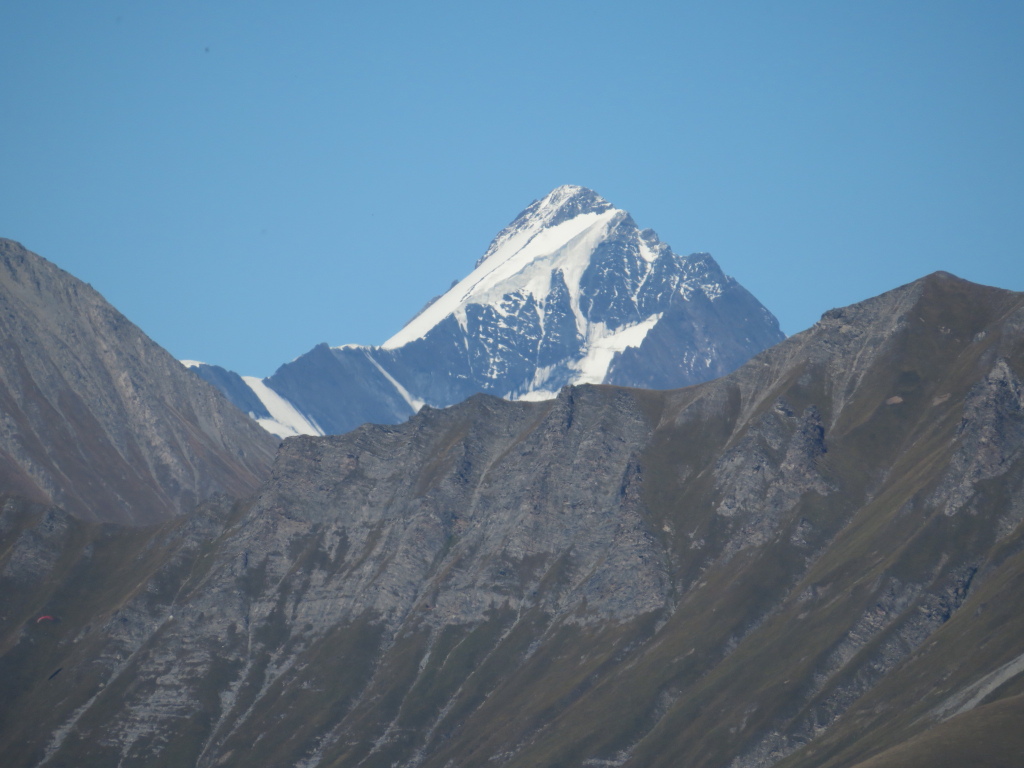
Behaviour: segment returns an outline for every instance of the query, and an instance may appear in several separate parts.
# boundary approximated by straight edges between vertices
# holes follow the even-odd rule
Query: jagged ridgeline
[[[364,426],[346,435],[285,440],[270,477],[247,502],[221,498],[155,529],[97,526],[22,502],[7,504],[3,516],[0,763],[13,766],[530,766],[909,768],[924,765],[1019,766],[1024,747],[1024,351],[1024,295],[982,287],[939,273],[863,303],[827,313],[816,326],[775,346],[722,379],[673,392],[579,385],[546,402],[511,402],[480,394],[446,410],[426,408],[399,426]]]
[[[195,363],[194,371],[221,389],[241,410],[278,435],[344,433],[363,423],[399,423],[424,404],[445,408],[481,391],[509,399],[539,400],[554,397],[563,385],[599,383],[662,389],[698,384],[728,373],[762,350],[784,338],[773,315],[732,278],[726,276],[709,254],[677,255],[649,229],[641,231],[630,216],[585,187],[562,186],[533,203],[496,237],[473,271],[432,302],[381,347],[321,344],[264,379],[240,376],[217,366]]]

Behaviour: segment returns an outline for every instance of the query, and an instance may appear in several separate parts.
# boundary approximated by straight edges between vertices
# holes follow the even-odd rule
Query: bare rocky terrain
[[[266,474],[278,442],[256,428],[211,387],[202,382],[104,300],[94,289],[17,243],[0,239],[0,481],[3,493],[16,494],[41,503],[53,503],[84,519],[145,524],[192,511],[198,503],[216,493],[251,494]]]
[[[827,312],[816,326],[762,353],[727,377],[685,389],[661,392],[590,385],[565,388],[554,401],[511,403],[481,394],[448,409],[425,409],[403,425],[361,427],[343,436],[288,438],[257,492],[211,497],[194,511],[148,527],[95,522],[38,498],[10,493],[0,516],[0,685],[0,760],[10,766],[659,766],[891,768],[922,765],[1018,766],[1024,755],[1024,615],[1024,296],[936,274],[860,304]]]

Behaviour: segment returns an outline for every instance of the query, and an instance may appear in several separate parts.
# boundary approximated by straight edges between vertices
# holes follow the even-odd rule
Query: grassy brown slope
[[[1024,590],[1024,554],[1019,553],[998,564],[989,563],[991,570],[960,610],[909,657],[902,666],[854,705],[844,718],[817,743],[783,763],[787,766],[850,766],[913,739],[927,739],[930,732],[965,733],[959,729],[947,730],[956,719],[978,724],[984,720],[987,709],[968,717],[972,710],[948,720],[958,709],[972,705],[970,693],[979,693],[978,705],[1020,695],[1021,677],[1016,674],[1000,685],[998,676],[991,691],[982,684],[987,677],[1020,658],[1024,621],[1019,612],[1020,596]],[[985,730],[1012,744],[1019,734],[1019,721],[1014,728],[1003,729],[1001,718]],[[972,748],[971,739],[961,739],[960,754]],[[985,746],[981,740],[974,740],[974,748]]]
[[[383,766],[634,766],[852,768],[866,761],[932,755],[937,744],[969,758],[971,725],[998,739],[1024,696],[1024,675],[996,675],[1024,657],[1024,530],[1024,400],[1014,388],[1024,377],[1024,297],[937,275],[867,303],[828,313],[817,327],[765,353],[727,379],[672,393],[580,387],[547,404],[507,404],[485,397],[390,428],[364,428],[348,436],[288,441],[273,478],[242,524],[233,516],[203,550],[169,558],[154,543],[152,564],[105,576],[96,591],[146,616],[152,625],[127,674],[118,675],[55,759],[110,760],[120,734],[137,733],[124,764]],[[165,711],[160,685],[193,691],[200,704],[179,721]],[[83,698],[77,691],[51,721],[60,724]],[[625,549],[637,556],[617,569],[607,565]],[[101,607],[86,601],[79,623]],[[19,702],[54,701],[25,692]],[[66,548],[85,553],[90,537]]]
[[[948,518],[925,502],[948,463],[966,395],[992,362],[992,345],[1003,345],[998,324],[1021,300],[1003,291],[988,291],[941,276],[925,283],[919,313],[904,319],[902,327],[838,407],[826,375],[811,360],[780,380],[758,408],[743,403],[743,388],[724,383],[683,395],[676,415],[645,393],[647,412],[659,415],[663,424],[645,458],[645,494],[657,529],[666,528],[681,600],[672,619],[636,653],[571,706],[552,714],[552,727],[510,764],[573,764],[582,739],[586,754],[613,761],[628,753],[633,765],[721,765],[748,751],[754,761],[791,752],[826,728],[841,729],[845,710],[884,679],[889,658],[898,658],[916,638],[915,615],[929,610],[962,580],[960,569],[987,560],[1018,541],[995,542],[996,508]],[[718,506],[711,466],[726,444],[736,445],[779,396],[796,409],[821,402],[826,420],[835,423],[821,467],[835,490],[827,494],[808,493],[779,525],[773,542],[725,562],[714,555],[735,532],[712,512]],[[803,521],[813,531],[810,552],[798,550],[786,541]],[[871,612],[890,613],[879,626],[851,644],[849,634],[863,621],[870,627]],[[957,666],[953,658],[935,659],[934,679]],[[1001,634],[1013,648],[1018,636],[1008,627]],[[622,703],[629,702],[630,717],[623,717]],[[988,327],[991,338],[976,339]],[[780,738],[764,740],[775,729]]]
[[[1024,762],[1024,695],[1016,695],[978,708],[955,718],[857,765],[852,768],[917,768],[922,765],[931,768],[1019,768]]]
[[[136,528],[84,522],[58,509],[9,499],[4,506],[0,547],[0,593],[4,594],[4,619],[0,642],[0,687],[5,693],[0,712],[0,749],[5,765],[34,765],[40,760],[58,727],[86,702],[94,701],[94,712],[120,707],[119,689],[132,681],[133,636],[142,629],[140,622],[164,621],[210,561],[218,532],[242,511],[223,498],[210,503],[188,519],[180,518],[157,528]],[[110,756],[92,744],[74,751],[69,763],[58,760],[52,765],[108,765]],[[132,601],[145,606],[146,618],[124,610]],[[80,721],[78,730],[86,730],[89,723]],[[195,529],[203,530],[207,535],[195,537]],[[147,642],[158,645],[158,633]]]

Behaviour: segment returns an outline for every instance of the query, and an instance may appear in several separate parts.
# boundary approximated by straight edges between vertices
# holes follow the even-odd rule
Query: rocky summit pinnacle
[[[550,400],[566,384],[607,383],[653,388],[674,388],[710,380],[735,369],[750,357],[784,338],[773,315],[706,254],[678,255],[650,229],[640,230],[628,212],[617,208],[590,189],[566,184],[531,204],[496,236],[471,272],[434,300],[380,347],[322,345],[282,367],[268,379],[244,378],[214,366],[198,365],[195,372],[217,386],[243,410],[277,435],[342,433],[366,422],[399,423],[425,404],[444,408],[480,392],[515,400]]]
[[[582,214],[600,214],[612,209],[611,204],[594,191],[584,187],[573,185],[563,185],[553,190],[546,196],[530,205],[494,239],[482,258],[477,262],[478,266],[496,252],[511,236],[524,231],[538,232],[543,228],[555,226]]]

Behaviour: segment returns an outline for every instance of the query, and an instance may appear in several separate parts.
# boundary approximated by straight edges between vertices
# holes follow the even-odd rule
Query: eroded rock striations
[[[856,766],[876,768],[926,764],[939,753],[973,766],[1013,766],[1024,748],[1024,619],[1019,610],[1024,580],[1024,428],[1019,383],[1024,375],[1024,296],[936,274],[872,300],[825,314],[819,324],[759,355],[729,377],[668,393],[588,385],[566,388],[552,402],[509,402],[481,394],[445,410],[427,408],[399,426],[365,426],[343,436],[286,439],[269,478],[248,501],[216,500],[155,530],[98,526],[23,502],[9,502],[1,514],[4,617],[0,674],[7,700],[0,714],[0,754],[8,765],[387,766]]]
[[[218,493],[248,495],[266,474],[277,444],[231,407],[219,393],[193,375],[106,302],[94,289],[13,241],[0,239],[0,481],[6,494],[15,493],[41,503],[54,503],[82,518],[143,524],[193,510],[200,501]]]

